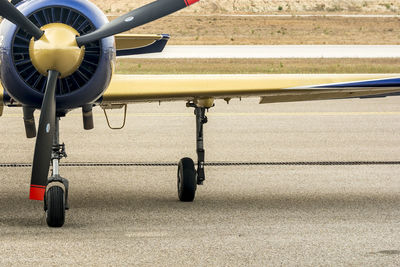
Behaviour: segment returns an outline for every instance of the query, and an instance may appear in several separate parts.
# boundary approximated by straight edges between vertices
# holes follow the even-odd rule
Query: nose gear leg
[[[48,225],[52,227],[60,227],[64,224],[65,218],[65,210],[69,210],[68,198],[69,184],[68,180],[60,176],[59,171],[59,161],[63,158],[67,157],[65,149],[65,144],[59,144],[59,122],[60,118],[58,116],[56,119],[54,136],[53,137],[53,148],[51,160],[52,166],[52,173],[51,177],[49,177],[44,200],[44,209],[46,213],[46,220]]]

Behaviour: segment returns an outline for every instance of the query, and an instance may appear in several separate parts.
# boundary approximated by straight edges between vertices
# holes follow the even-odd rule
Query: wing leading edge
[[[115,75],[102,99],[102,104],[117,104],[137,102],[168,101],[177,101],[182,100],[187,101],[204,98],[227,99],[241,97],[252,97],[257,96],[261,97],[260,103],[288,102],[297,101],[334,99],[386,94],[400,91],[400,74],[274,74],[272,75]]]

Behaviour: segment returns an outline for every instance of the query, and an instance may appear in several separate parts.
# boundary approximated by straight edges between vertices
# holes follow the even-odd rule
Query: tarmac
[[[206,166],[206,183],[198,188],[194,203],[182,203],[176,198],[176,166],[161,166],[61,167],[61,175],[70,180],[70,208],[67,212],[65,225],[57,230],[46,227],[42,203],[28,200],[30,168],[0,168],[0,262],[2,266],[62,265],[225,266],[399,266],[400,260],[400,97],[391,98],[338,100],[258,105],[258,99],[232,100],[229,105],[219,100],[209,113],[209,121],[205,126],[206,162],[251,162],[280,163],[275,165]],[[184,102],[137,104],[129,106],[126,127],[118,132],[108,129],[102,111],[97,107],[95,114],[95,130],[83,131],[80,112],[76,111],[61,120],[61,140],[66,143],[68,157],[64,162],[162,163],[175,162],[186,155],[195,158],[195,120],[192,108],[186,108]],[[31,163],[35,140],[25,138],[21,110],[6,108],[0,120],[0,163]],[[122,110],[114,110],[110,115],[111,123],[117,127],[122,122]],[[291,162],[308,162],[313,164],[292,165]]]
[[[400,45],[167,45],[162,53],[154,53],[121,57],[124,58],[151,58],[155,59],[160,58],[164,59],[185,58],[208,59],[212,58],[215,59],[238,59],[242,58],[255,59],[300,58],[306,59],[309,58],[400,58]]]
[[[372,18],[370,19],[379,18],[400,18],[400,15],[392,14],[328,14],[325,13],[321,14],[196,14],[195,17],[240,17],[238,18],[247,17],[257,17],[274,18],[303,17],[307,18],[310,17],[324,18],[325,17],[332,17],[355,18]],[[178,15],[174,14],[169,17],[177,16],[175,17],[193,17],[193,14],[180,14]],[[107,15],[110,21],[116,18],[119,15]]]

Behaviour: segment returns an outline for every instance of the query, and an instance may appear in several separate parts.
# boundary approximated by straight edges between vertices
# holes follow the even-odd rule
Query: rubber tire
[[[178,194],[179,200],[183,202],[191,202],[194,200],[197,187],[197,183],[196,172],[192,158],[182,158],[178,164],[177,182]]]
[[[46,215],[46,220],[49,227],[62,227],[65,221],[65,206],[64,189],[59,186],[52,186],[47,190],[46,197],[47,206]]]

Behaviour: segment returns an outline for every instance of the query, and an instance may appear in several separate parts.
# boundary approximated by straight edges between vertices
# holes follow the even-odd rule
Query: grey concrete
[[[279,17],[277,18],[298,17],[315,17],[319,18],[324,17],[333,17],[356,18],[400,18],[400,15],[390,14],[392,15],[386,14],[328,14],[323,14],[195,14],[196,17],[259,17],[274,18]],[[176,16],[177,17],[193,17],[193,14],[188,15],[182,14],[177,15],[170,15],[170,17]],[[106,15],[111,20],[118,16],[116,15]]]
[[[71,180],[71,208],[68,212],[65,226],[60,229],[47,229],[41,203],[28,200],[30,168],[0,168],[0,265],[97,265],[184,266],[189,265],[316,266],[320,265],[341,266],[398,266],[400,262],[400,165],[376,166],[283,166],[211,167],[206,170],[207,180],[204,186],[199,187],[195,203],[181,203],[177,201],[175,179],[176,171],[175,167],[68,167],[61,169],[61,174]],[[394,97],[385,99],[353,100],[256,105],[258,99],[234,100],[228,105],[221,101],[211,110],[206,130],[206,160],[211,161],[339,161],[370,160],[381,161],[400,160],[400,98]],[[127,128],[121,131],[108,130],[100,111],[95,112],[95,131],[83,132],[80,114],[76,111],[62,121],[62,140],[67,143],[68,162],[85,161],[158,161],[163,162],[176,161],[183,156],[194,156],[194,120],[191,110],[184,107],[184,103],[134,104],[129,109]],[[4,117],[0,117],[0,162],[29,162],[32,157],[34,140],[25,140],[21,112],[15,109],[5,109]],[[122,115],[115,110],[111,116],[112,123],[119,124]]]
[[[129,56],[125,58],[260,58],[347,58],[396,58],[400,57],[400,45],[167,45],[162,53],[158,53]]]
[[[216,15],[212,14],[207,15],[197,15],[195,16],[216,17],[265,17],[274,18],[278,17],[282,18],[289,17],[335,17],[356,18],[399,18],[400,16],[400,15],[396,15],[394,14],[390,15],[386,14],[329,14],[323,13],[325,14],[220,14]],[[186,16],[184,15],[178,15],[181,16]],[[191,15],[186,15],[189,16]]]

